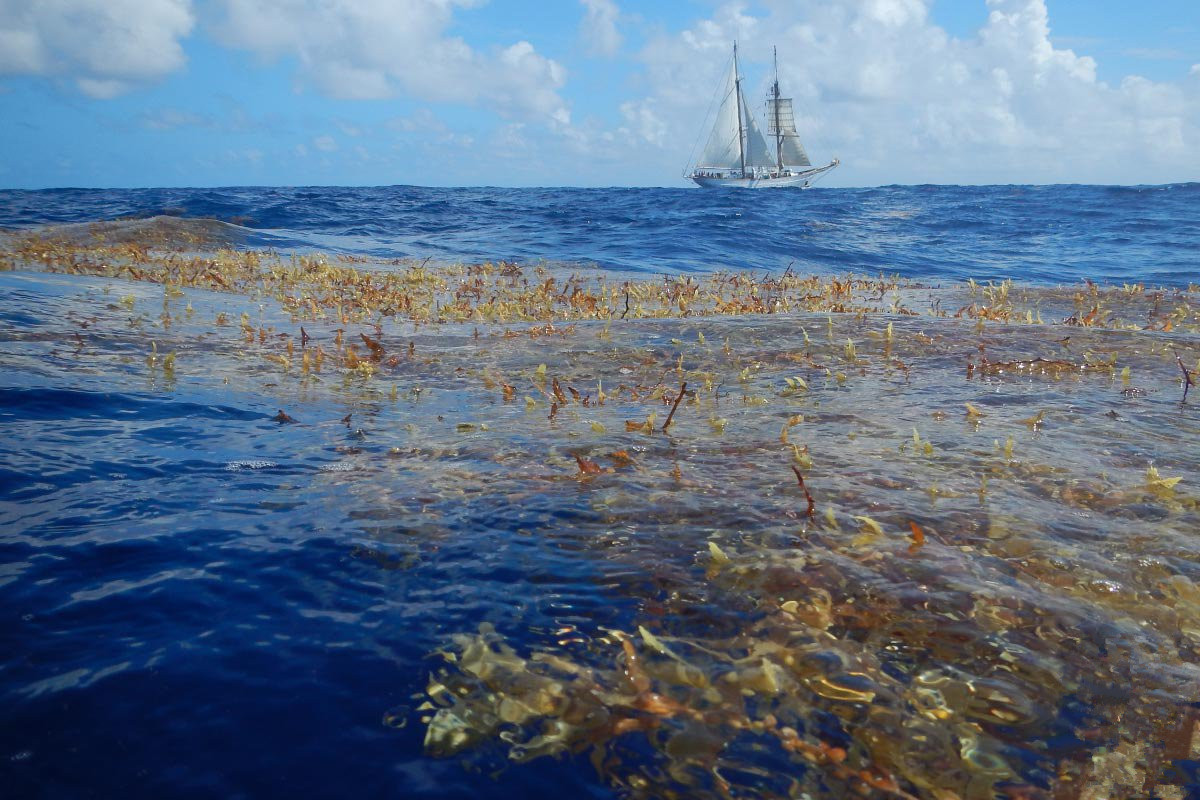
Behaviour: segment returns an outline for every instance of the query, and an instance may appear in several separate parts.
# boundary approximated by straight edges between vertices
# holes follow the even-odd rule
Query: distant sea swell
[[[1200,280],[1200,183],[1144,187],[1056,186],[913,186],[761,192],[639,188],[580,189],[570,188],[286,187],[0,190],[0,228],[162,215],[214,219],[246,227],[246,245],[361,253],[378,257],[430,257],[440,260],[554,261],[638,272],[690,272],[720,269],[781,271],[787,268],[821,272],[893,273],[928,281],[1011,278],[1034,284],[1068,284],[1085,280],[1183,286]]]

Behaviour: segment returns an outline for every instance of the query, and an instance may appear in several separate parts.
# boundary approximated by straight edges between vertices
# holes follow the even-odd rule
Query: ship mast
[[[734,41],[733,64],[735,83],[735,100],[737,107],[739,152],[741,167],[741,177],[745,179],[746,175],[744,133],[742,118],[742,94],[740,88],[741,77],[738,70],[737,53],[737,45]]]
[[[777,142],[777,160],[779,173],[782,174],[784,168],[783,164],[782,151],[783,134],[780,122],[780,89],[778,75],[778,69],[777,48],[773,47],[775,76],[773,87],[775,126],[774,124]]]

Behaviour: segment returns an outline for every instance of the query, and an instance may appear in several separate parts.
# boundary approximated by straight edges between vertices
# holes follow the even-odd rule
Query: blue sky
[[[1200,180],[1200,4],[1192,0],[828,0],[636,3],[627,0],[159,0],[0,0],[0,187],[239,185],[676,185],[704,129],[704,117],[734,38],[740,39],[746,84],[757,101],[766,87],[770,47],[777,43],[784,91],[796,96],[800,129],[814,161],[842,158],[829,185],[908,183],[1153,183]]]

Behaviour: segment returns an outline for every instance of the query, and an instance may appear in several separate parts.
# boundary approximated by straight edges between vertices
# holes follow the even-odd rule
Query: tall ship
[[[699,161],[686,177],[704,188],[809,188],[815,179],[838,166],[840,162],[836,157],[826,166],[813,167],[796,129],[792,100],[781,96],[778,74],[778,58],[775,52],[775,78],[766,103],[766,138],[744,98],[738,67],[737,43],[733,48],[732,68],[726,79],[714,126]]]

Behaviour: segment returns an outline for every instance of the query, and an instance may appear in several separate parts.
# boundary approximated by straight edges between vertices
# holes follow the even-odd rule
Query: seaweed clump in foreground
[[[535,498],[573,510],[534,531],[596,566],[606,593],[631,611],[617,624],[566,611],[554,630],[523,630],[517,621],[451,636],[420,700],[428,751],[481,768],[551,756],[579,757],[627,796],[1021,798],[1179,797],[1196,784],[1200,619],[1200,515],[1197,396],[1188,394],[1200,361],[1195,292],[1087,285],[1052,289],[973,284],[940,291],[884,278],[722,275],[637,280],[508,265],[447,266],[202,248],[198,242],[71,240],[29,236],[13,239],[5,260],[12,266],[162,284],[161,299],[127,295],[96,311],[155,337],[142,365],[169,383],[224,363],[216,374],[287,400],[328,391],[397,434],[357,443],[345,456],[374,468],[367,485],[348,487],[375,512],[438,519],[427,510],[379,499],[398,469],[422,475],[430,496],[467,506]],[[190,291],[220,291],[231,308],[203,322],[190,313]],[[96,323],[76,330],[79,352],[105,358]],[[306,417],[292,406],[277,417],[282,424]]]

